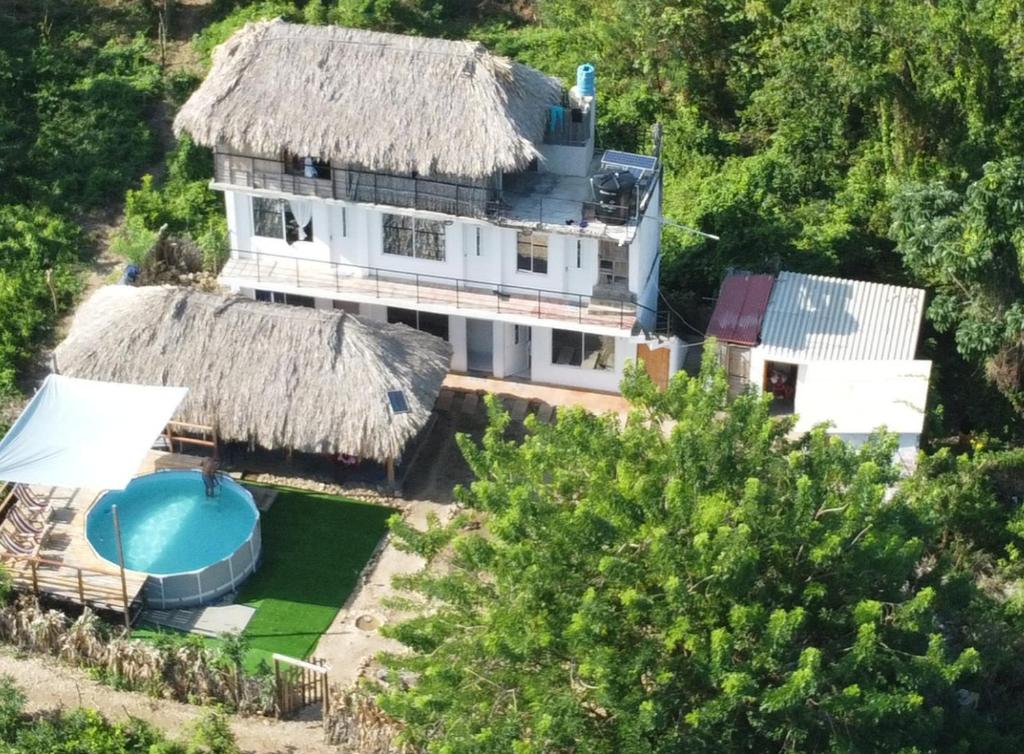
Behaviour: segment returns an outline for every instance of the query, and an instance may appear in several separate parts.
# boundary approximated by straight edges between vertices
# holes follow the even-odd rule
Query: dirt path
[[[123,720],[130,716],[149,721],[172,739],[187,735],[187,728],[203,713],[203,708],[165,700],[157,700],[138,693],[117,691],[91,680],[82,671],[42,659],[18,659],[6,649],[0,653],[0,674],[11,675],[27,697],[29,711],[39,711],[57,708],[96,707],[110,719]],[[322,727],[319,722],[284,722],[261,718],[232,718],[232,727],[242,751],[252,754],[338,754],[338,749],[323,743]]]

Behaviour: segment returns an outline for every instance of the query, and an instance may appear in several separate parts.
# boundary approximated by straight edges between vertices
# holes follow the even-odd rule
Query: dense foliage
[[[770,417],[768,401],[747,394],[729,405],[725,378],[708,363],[699,379],[678,375],[663,395],[641,374],[631,374],[625,387],[636,408],[627,425],[579,411],[561,413],[556,426],[534,424],[522,445],[504,439],[508,418],[492,406],[492,422],[480,447],[462,443],[477,479],[463,497],[471,513],[423,534],[398,524],[399,541],[437,566],[402,582],[429,610],[388,631],[416,653],[388,658],[392,668],[416,674],[411,688],[395,685],[381,696],[383,708],[408,724],[411,738],[433,752],[801,752],[878,752],[1019,751],[1024,745],[1024,722],[1015,705],[1023,680],[1018,597],[1022,519],[1012,495],[1020,493],[1021,458],[940,455],[893,496],[892,440],[880,436],[856,451],[820,430],[798,440],[787,439],[790,424]],[[466,526],[468,516],[481,518],[486,529]]]
[[[62,709],[46,714],[31,716],[24,711],[25,698],[8,675],[0,679],[0,751],[4,754],[127,754],[239,754],[239,749],[223,715],[216,712],[209,712],[198,720],[186,741],[181,743],[170,740],[144,721],[132,718],[122,724],[106,720],[97,710],[82,708],[68,711]]]
[[[141,166],[156,157],[155,139],[146,119],[148,108],[160,90],[159,68],[149,59],[150,44],[139,33],[148,22],[128,5],[110,4],[101,13],[87,0],[62,0],[53,2],[9,4],[0,9],[0,394],[13,390],[17,372],[70,303],[78,287],[77,268],[87,250],[80,223],[86,213],[118,199]]]

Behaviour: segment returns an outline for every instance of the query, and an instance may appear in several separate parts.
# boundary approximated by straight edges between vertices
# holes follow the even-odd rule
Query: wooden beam
[[[396,482],[396,475],[395,462],[393,458],[389,458],[386,462],[387,479],[390,486],[395,488]]]
[[[130,633],[131,627],[131,623],[127,590],[122,541],[117,506],[111,506],[117,548],[121,587],[124,610],[124,618],[126,630]]]

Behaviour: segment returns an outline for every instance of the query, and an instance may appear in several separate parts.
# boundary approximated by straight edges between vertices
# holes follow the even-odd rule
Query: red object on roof
[[[728,276],[723,282],[718,299],[706,334],[727,342],[752,346],[758,344],[762,321],[764,317],[774,282],[774,275],[735,274]]]

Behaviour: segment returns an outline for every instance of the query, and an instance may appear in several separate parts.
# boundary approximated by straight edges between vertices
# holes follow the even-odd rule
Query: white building
[[[232,252],[219,280],[244,295],[286,303],[337,308],[372,319],[404,323],[444,337],[453,346],[452,370],[616,392],[625,362],[641,353],[658,381],[678,367],[678,355],[668,340],[647,337],[657,326],[662,169],[657,138],[653,156],[595,151],[596,100],[592,67],[581,67],[578,84],[566,92],[555,78],[489,53],[480,44],[408,37],[335,27],[291,25],[280,20],[248,25],[215,51],[211,73],[178,114],[175,127],[215,150],[215,189],[224,192]]]
[[[720,353],[734,393],[751,386],[775,394],[773,408],[779,413],[798,414],[797,431],[804,431],[822,422],[832,423],[832,432],[857,445],[880,426],[899,435],[900,458],[911,463],[916,454],[924,421],[931,361],[915,360],[926,292],[919,289],[784,272],[777,276],[734,274],[724,280],[707,334],[718,339]]]

